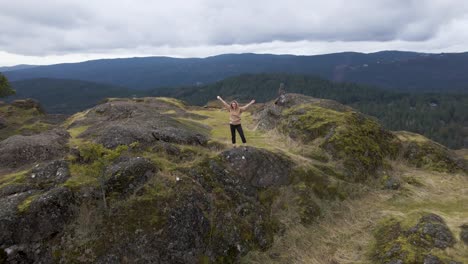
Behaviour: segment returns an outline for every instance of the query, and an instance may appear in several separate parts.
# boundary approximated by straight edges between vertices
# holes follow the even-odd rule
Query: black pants
[[[232,139],[232,144],[235,144],[236,142],[236,138],[235,131],[237,130],[241,138],[243,143],[246,143],[246,141],[241,124],[236,125],[230,124],[231,133]]]

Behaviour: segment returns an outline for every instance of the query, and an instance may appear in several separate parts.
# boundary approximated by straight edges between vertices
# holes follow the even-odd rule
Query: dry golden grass
[[[360,198],[343,202],[330,206],[323,217],[317,223],[307,227],[293,221],[286,222],[287,230],[284,235],[275,237],[275,241],[272,247],[264,252],[251,252],[243,259],[243,263],[309,263],[314,264],[373,263],[369,258],[369,251],[373,242],[372,230],[381,219],[388,216],[393,216],[401,219],[409,225],[414,225],[419,215],[424,212],[430,212],[435,213],[443,217],[457,240],[454,247],[445,250],[445,255],[468,264],[468,247],[459,241],[460,225],[468,222],[468,177],[464,175],[454,175],[431,172],[402,167],[398,164],[392,164],[399,169],[394,173],[402,179],[412,179],[413,185],[404,182],[400,191],[375,190],[363,194]],[[290,215],[279,219],[295,219]],[[283,198],[287,199],[287,195]]]

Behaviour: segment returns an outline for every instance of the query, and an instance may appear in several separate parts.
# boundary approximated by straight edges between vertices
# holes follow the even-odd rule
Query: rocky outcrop
[[[24,262],[44,262],[51,253],[47,248],[47,242],[52,238],[63,231],[64,227],[73,219],[76,212],[76,203],[73,193],[68,189],[64,187],[58,187],[44,193],[38,192],[31,192],[16,194],[2,198],[2,206],[0,213],[0,228],[1,232],[0,241],[0,246],[4,248],[7,255],[7,263]]]
[[[249,147],[243,147],[241,148],[235,148],[221,153],[221,157],[224,159],[225,169],[247,184],[259,188],[285,185],[289,183],[293,162],[283,155],[270,152],[265,150]]]
[[[257,112],[259,128],[275,129],[300,144],[294,150],[274,151],[252,147],[228,149],[210,133],[211,126],[195,122],[207,118],[188,111],[189,107],[176,100],[165,98],[111,99],[87,111],[74,115],[64,125],[73,137],[68,142],[68,134],[60,129],[31,136],[14,136],[0,142],[0,169],[11,174],[0,176],[0,259],[12,263],[236,263],[250,251],[270,249],[276,235],[293,225],[311,226],[325,213],[328,205],[334,205],[358,192],[373,190],[365,180],[378,174],[386,158],[393,157],[395,136],[387,132],[374,120],[336,102],[297,95],[286,95],[274,105],[266,105],[265,111]],[[430,250],[452,247],[455,239],[441,217],[426,214],[410,228],[404,228],[397,219],[384,224],[378,237],[374,256],[377,263],[438,263],[450,263]],[[397,189],[401,183],[390,174],[381,181],[384,188]],[[66,145],[74,146],[70,152]]]
[[[408,230],[409,239],[412,244],[427,248],[432,248],[436,247],[442,249],[453,246],[455,242],[453,235],[442,218],[435,214],[428,214],[422,217],[421,217],[419,221],[415,226]]]
[[[36,164],[31,171],[16,174],[16,177],[12,177],[10,181],[6,180],[0,187],[0,197],[4,197],[33,190],[39,191],[37,190],[45,191],[58,186],[66,181],[71,176],[70,173],[68,163],[63,160],[57,160],[46,163]]]
[[[64,160],[57,160],[44,164],[37,164],[32,170],[30,174],[26,179],[26,182],[31,184],[37,188],[41,189],[45,189],[50,187],[54,187],[64,182],[70,177],[70,173],[68,163]]]
[[[9,168],[15,168],[29,163],[51,160],[55,158],[63,156],[67,151],[66,143],[69,136],[67,132],[63,130],[54,130],[35,135],[27,136],[16,135],[4,140],[0,142],[0,167]]]
[[[68,188],[62,187],[57,187],[34,198],[26,208],[21,208],[22,214],[17,226],[16,231],[17,232],[14,236],[17,243],[27,243],[40,241],[48,238],[60,232],[64,227],[73,217],[76,212],[74,195]]]
[[[416,167],[442,172],[447,172],[451,173],[456,172],[468,172],[468,162],[454,153],[453,151],[421,135],[405,131],[394,132],[400,141],[400,156],[409,164]]]
[[[112,193],[116,193],[125,196],[131,194],[147,182],[158,170],[155,165],[148,160],[140,157],[134,158],[125,158],[119,162],[110,166],[108,169],[110,176],[105,180],[104,184],[106,191]]]
[[[395,156],[398,149],[394,135],[385,130],[376,120],[355,111],[351,108],[330,100],[323,100],[295,94],[285,94],[282,103],[275,104],[271,103],[267,104],[263,110],[256,114],[259,128],[268,129],[275,129],[294,140],[306,145],[317,145],[323,150],[327,152],[336,160],[340,160],[344,166],[344,174],[351,181],[363,181],[370,177],[375,177],[382,166],[385,158]]]
[[[16,238],[19,233],[17,226],[20,218],[18,208],[23,201],[30,196],[36,193],[31,191],[29,192],[24,192],[1,198],[0,199],[1,204],[0,211],[0,247],[10,246],[18,242],[15,238]]]
[[[24,109],[35,109],[40,113],[45,113],[44,109],[38,101],[30,98],[27,99],[17,100],[16,100],[11,103],[12,106]]]
[[[159,141],[181,144],[198,145],[206,145],[208,140],[206,134],[199,131],[206,131],[206,128],[200,127],[197,128],[195,124],[188,124],[162,112],[170,110],[173,111],[183,112],[175,101],[173,104],[161,101],[150,101],[138,103],[123,100],[121,101],[111,101],[97,106],[87,111],[84,118],[71,124],[71,127],[85,125],[90,127],[79,137],[86,138],[90,137],[97,143],[103,144],[106,148],[114,148],[120,145],[129,145],[136,142],[143,146],[147,146]]]
[[[422,216],[414,226],[406,230],[402,228],[400,221],[393,218],[382,221],[375,232],[376,243],[373,250],[373,258],[378,263],[459,263],[454,260],[442,260],[430,253],[433,248],[445,249],[454,245],[455,241],[453,235],[442,218],[435,214],[427,214]]]

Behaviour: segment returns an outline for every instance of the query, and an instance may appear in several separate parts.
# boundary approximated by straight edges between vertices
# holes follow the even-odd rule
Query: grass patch
[[[84,125],[86,126],[80,126],[71,128],[67,130],[70,135],[69,143],[70,147],[76,147],[82,145],[84,142],[84,140],[79,138],[77,138],[91,126],[87,125]]]
[[[182,109],[185,109],[185,103],[180,100],[174,98],[164,97],[157,97],[156,100],[164,102],[175,106]]]
[[[21,203],[17,206],[19,212],[22,213],[26,212],[29,208],[31,204],[36,198],[40,196],[40,194],[34,194],[29,196]]]
[[[90,110],[86,110],[86,111],[76,113],[70,117],[63,123],[63,127],[66,128],[67,128],[71,125],[76,122],[84,119],[89,111]]]
[[[22,171],[5,175],[1,176],[0,177],[0,189],[8,185],[16,183],[23,183],[29,170],[25,170],[23,171]]]
[[[31,124],[27,124],[22,126],[18,129],[18,133],[39,133],[50,129],[52,125],[44,123],[40,121],[37,121]]]
[[[82,186],[90,186],[88,185],[96,186],[101,178],[105,176],[105,169],[116,159],[122,155],[122,153],[128,151],[128,146],[122,145],[114,149],[106,149],[102,144],[87,143],[79,147],[80,156],[82,160],[79,162],[72,160],[72,164],[70,166],[71,177],[63,185],[75,189]]]

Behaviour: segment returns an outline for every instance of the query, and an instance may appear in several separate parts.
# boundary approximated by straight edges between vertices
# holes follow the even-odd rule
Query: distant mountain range
[[[5,72],[9,71],[18,70],[27,69],[37,67],[37,65],[31,65],[19,64],[21,65],[10,66],[0,67],[0,72]]]
[[[231,76],[247,73],[285,73],[315,75],[334,81],[343,82],[353,82],[406,91],[468,92],[468,53],[433,54],[393,51],[384,51],[367,54],[350,52],[311,56],[276,55],[262,54],[228,54],[204,58],[186,58],[152,57],[96,60],[78,63],[60,64],[19,69],[5,71],[5,75],[12,81],[36,78],[52,78],[81,80],[109,84],[136,90],[161,89],[167,87],[199,85],[216,82]]]

